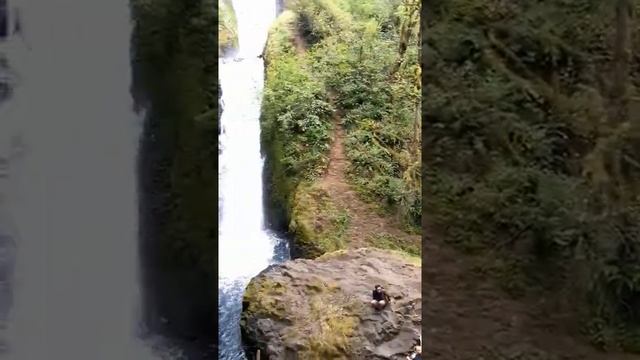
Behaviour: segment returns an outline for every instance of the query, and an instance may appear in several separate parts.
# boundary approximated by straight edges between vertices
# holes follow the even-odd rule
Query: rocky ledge
[[[421,282],[420,259],[407,256],[401,253],[376,249],[358,249],[332,252],[315,259],[298,259],[271,266],[252,279],[245,292],[241,325],[244,341],[251,345],[262,349],[262,359],[404,359],[420,332],[421,324]],[[368,306],[374,284],[382,284],[392,298],[391,304],[381,311],[377,311]]]

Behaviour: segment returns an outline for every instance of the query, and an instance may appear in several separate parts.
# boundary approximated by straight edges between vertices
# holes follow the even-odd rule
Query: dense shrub
[[[398,50],[401,35],[398,25],[402,23],[401,2],[376,0],[361,2],[338,0],[291,1],[286,2],[287,11],[282,14],[271,32],[266,50],[268,65],[263,112],[263,139],[273,158],[268,159],[272,173],[271,183],[276,186],[281,199],[292,190],[295,182],[317,178],[325,167],[333,128],[331,116],[334,110],[340,114],[347,131],[346,152],[351,164],[349,171],[350,180],[364,196],[378,203],[383,203],[390,212],[398,214],[408,225],[419,226],[421,213],[420,126],[418,109],[420,92],[416,22],[408,24],[409,46],[401,55]],[[296,38],[307,45],[305,55],[297,54],[292,44]],[[419,2],[404,1],[417,7]]]
[[[552,260],[567,271],[576,264],[586,262],[582,271],[591,281],[584,284],[583,303],[590,303],[592,317],[613,328],[623,327],[626,335],[639,325],[637,310],[640,293],[637,226],[639,187],[636,156],[640,143],[636,124],[629,122],[635,114],[628,99],[635,95],[639,61],[632,57],[627,72],[621,75],[614,65],[616,53],[615,3],[593,0],[532,2],[455,0],[434,2],[423,44],[429,61],[425,76],[423,117],[424,127],[426,211],[449,240],[468,250],[478,251],[499,249],[507,257],[524,257],[535,263]],[[538,277],[535,281],[547,285],[556,279]],[[640,33],[637,27],[631,27],[635,41]],[[618,344],[633,348],[633,341],[622,341]],[[526,244],[527,253],[515,251],[522,244]],[[579,281],[567,272],[568,282]]]

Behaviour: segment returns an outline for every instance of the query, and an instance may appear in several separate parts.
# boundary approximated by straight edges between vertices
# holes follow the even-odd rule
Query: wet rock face
[[[221,119],[223,111],[222,93],[222,89],[220,84],[218,84],[218,119],[217,123],[218,129],[218,135],[220,135],[222,131],[221,130]]]
[[[421,284],[420,267],[411,264],[410,260],[396,253],[374,249],[359,249],[330,253],[313,260],[298,259],[269,267],[251,281],[245,294],[241,324],[244,341],[261,349],[262,355],[274,359],[404,359],[420,335],[421,321]],[[381,311],[376,311],[369,305],[373,287],[377,284],[383,285],[392,299],[391,304]]]

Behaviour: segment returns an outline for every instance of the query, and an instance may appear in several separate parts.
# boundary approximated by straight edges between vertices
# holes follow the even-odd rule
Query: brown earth
[[[333,140],[330,152],[328,167],[324,175],[318,184],[329,196],[334,204],[338,207],[346,210],[349,215],[349,226],[345,237],[348,248],[357,248],[375,245],[371,242],[374,237],[382,235],[390,235],[394,241],[401,241],[417,245],[422,241],[419,234],[410,234],[402,230],[402,226],[388,216],[381,215],[380,210],[362,200],[346,179],[346,174],[349,162],[345,155],[345,131],[341,123],[341,112],[336,111],[333,118],[334,128]],[[330,99],[333,104],[334,96],[330,93]]]
[[[423,243],[423,264],[422,271],[424,310],[423,336],[425,340],[424,348],[427,359],[456,360],[603,360],[639,360],[640,356],[616,353],[604,353],[589,345],[586,339],[579,334],[575,311],[571,311],[561,299],[571,302],[571,289],[567,289],[563,294],[540,294],[516,300],[507,295],[491,278],[478,272],[477,263],[491,261],[488,257],[476,258],[463,254],[429,236],[425,236]]]

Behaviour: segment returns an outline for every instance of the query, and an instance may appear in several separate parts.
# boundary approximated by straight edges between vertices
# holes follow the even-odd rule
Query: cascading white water
[[[250,279],[264,269],[271,263],[289,257],[286,249],[278,253],[277,247],[286,243],[266,228],[264,218],[262,173],[264,160],[260,151],[260,125],[259,121],[264,72],[264,64],[260,56],[267,37],[269,28],[276,16],[276,0],[234,0],[233,5],[237,19],[239,38],[239,48],[234,58],[220,59],[219,70],[224,106],[221,122],[223,131],[220,137],[221,153],[219,157],[219,191],[221,219],[219,230],[219,358],[226,360],[245,359],[241,346],[239,324],[242,294]]]
[[[20,10],[24,33],[3,44],[0,49],[9,59],[9,65],[18,75],[12,96],[0,109],[1,156],[9,158],[8,178],[1,205],[16,227],[12,234],[17,246],[15,277],[12,282],[15,295],[8,328],[10,356],[14,360],[71,359],[113,360],[118,359],[145,360],[154,358],[136,336],[139,294],[137,263],[137,225],[136,162],[140,121],[132,111],[129,52],[131,27],[128,0],[24,0],[10,4]],[[21,143],[23,148],[12,146]]]

